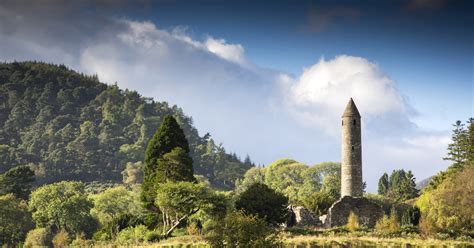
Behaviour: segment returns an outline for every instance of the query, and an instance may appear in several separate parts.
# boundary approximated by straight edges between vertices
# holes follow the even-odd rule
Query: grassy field
[[[328,247],[334,248],[343,247],[389,247],[393,248],[424,247],[436,248],[441,247],[459,247],[461,248],[474,247],[474,242],[470,241],[443,240],[429,239],[388,238],[379,238],[366,236],[358,237],[342,237],[340,236],[326,237],[318,235],[306,235],[288,236],[284,235],[282,238],[283,243],[283,247],[292,248]],[[201,236],[182,236],[180,237],[176,237],[156,243],[133,245],[133,247],[148,247],[171,248],[205,248],[210,247]],[[118,246],[109,246],[113,248]]]
[[[296,237],[291,237],[284,240],[285,247],[291,248],[314,247],[395,247],[443,247],[474,247],[474,242],[444,240],[424,239],[389,238],[385,239],[384,238],[364,237],[332,237],[310,236],[294,236]]]

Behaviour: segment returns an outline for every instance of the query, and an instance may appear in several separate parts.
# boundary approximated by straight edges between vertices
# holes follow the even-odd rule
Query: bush
[[[126,228],[119,232],[116,238],[116,241],[120,244],[126,245],[143,243],[141,242],[145,241],[145,237],[149,231],[148,230],[145,225],[138,225],[138,226]]]
[[[52,234],[49,228],[39,228],[31,230],[28,234],[27,234],[24,245],[25,248],[34,247],[44,246],[51,247],[52,245]]]
[[[264,220],[255,215],[247,215],[241,211],[232,212],[227,215],[223,221],[223,223],[219,222],[214,223],[214,226],[206,237],[209,243],[213,247],[274,247],[278,245],[276,238],[272,235],[273,231]]]
[[[85,236],[82,232],[81,234],[77,234],[75,239],[71,242],[70,246],[73,247],[78,247],[82,248],[87,247],[93,247],[93,242],[94,241],[85,239]]]
[[[325,191],[318,191],[313,193],[308,197],[304,199],[304,207],[308,209],[317,215],[321,215],[326,214],[328,210],[331,206],[336,200],[331,194]]]
[[[162,236],[159,232],[155,231],[148,231],[145,235],[144,239],[146,240],[144,241],[152,242],[156,242],[160,240],[161,238],[162,240]]]
[[[194,220],[189,222],[186,228],[188,236],[189,235],[199,235],[201,234],[201,230],[202,228],[200,223],[199,220]]]
[[[397,219],[397,215],[395,209],[392,209],[390,216],[385,215],[380,219],[377,222],[375,228],[376,232],[380,235],[384,236],[388,236],[397,234],[400,230],[400,226],[399,223]]]
[[[54,247],[56,248],[60,248],[67,247],[69,244],[69,234],[63,229],[61,229],[61,231],[57,233],[54,237],[52,241]]]
[[[288,202],[288,198],[282,194],[275,191],[264,184],[256,183],[251,186],[239,196],[235,204],[236,210],[243,210],[247,214],[252,215],[256,215],[263,219],[268,223],[272,225],[276,225],[284,222],[289,212],[287,208]]]
[[[348,219],[347,227],[350,232],[354,232],[358,230],[356,229],[359,229],[359,225],[358,216],[351,211],[349,216]]]
[[[416,202],[422,213],[422,222],[420,225],[421,229],[424,234],[433,235],[440,232],[455,232],[459,234],[468,235],[469,230],[473,228],[472,216],[474,216],[474,188],[474,180],[472,180],[474,173],[474,163],[468,165],[463,169],[458,171],[447,178],[434,189],[430,191],[425,191],[421,197]]]

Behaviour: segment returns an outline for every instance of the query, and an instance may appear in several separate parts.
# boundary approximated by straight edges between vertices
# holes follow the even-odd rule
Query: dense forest
[[[167,102],[157,102],[150,98],[146,98],[134,91],[120,89],[117,85],[108,85],[100,83],[97,76],[89,76],[75,72],[65,66],[34,62],[0,63],[0,174],[19,165],[28,165],[35,171],[37,185],[64,180],[97,181],[103,182],[107,181],[118,182],[135,171],[142,171],[146,144],[161,123],[165,115],[173,115],[182,128],[189,143],[195,173],[204,177],[215,187],[225,189],[233,188],[237,180],[253,165],[248,156],[243,162],[234,154],[227,153],[222,145],[217,145],[209,134],[199,135],[191,117],[185,115],[178,106],[169,106]]]

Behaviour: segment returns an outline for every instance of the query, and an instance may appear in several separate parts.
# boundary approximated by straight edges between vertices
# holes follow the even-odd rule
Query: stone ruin
[[[351,211],[358,216],[358,220],[360,225],[372,228],[375,226],[376,222],[379,218],[383,217],[384,212],[381,206],[365,198],[359,197],[344,196],[339,200],[333,204],[329,210],[325,221],[324,226],[328,227],[341,226],[346,225]]]

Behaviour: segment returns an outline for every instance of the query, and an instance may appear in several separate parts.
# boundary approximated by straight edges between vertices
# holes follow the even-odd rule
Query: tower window
[[[342,122],[342,127],[344,124],[342,120]]]
[[[351,150],[354,151],[354,146],[351,146]]]
[[[353,120],[353,125],[356,125],[356,120]]]

